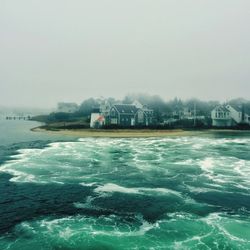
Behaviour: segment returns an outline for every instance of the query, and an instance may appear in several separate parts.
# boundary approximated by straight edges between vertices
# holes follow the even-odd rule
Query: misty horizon
[[[84,100],[91,97],[114,97],[121,100],[127,93],[147,93],[151,95],[159,95],[166,101],[177,97],[184,100],[195,98],[206,101],[215,100],[222,102],[240,97],[249,99],[250,87],[250,75],[249,71],[250,61],[250,34],[247,27],[250,22],[250,2],[245,0],[233,1],[196,1],[192,0],[187,2],[159,0],[155,2],[138,0],[130,1],[77,1],[70,3],[64,0],[48,1],[6,1],[0,0],[0,54],[0,106],[19,107],[53,108],[60,102],[75,102],[79,104]]]
[[[164,103],[168,103],[175,100],[176,99],[184,103],[186,103],[192,101],[211,103],[215,103],[217,102],[221,104],[225,104],[230,102],[231,101],[239,103],[243,103],[250,102],[250,99],[246,99],[241,97],[235,98],[230,99],[222,101],[218,100],[206,100],[194,97],[190,98],[183,99],[178,97],[175,97],[168,99],[161,98],[163,97],[159,95],[151,95],[144,93],[130,93],[125,95],[121,98],[116,98],[112,96],[106,96],[108,97],[101,96],[97,97],[91,96],[81,100],[81,101],[77,102],[73,100],[69,101],[61,100],[57,102],[54,106],[47,107],[25,106],[11,106],[1,105],[0,103],[0,111],[5,109],[8,110],[20,110],[18,111],[25,110],[33,110],[37,112],[40,110],[42,112],[46,112],[56,111],[59,103],[73,103],[78,105],[79,106],[85,101],[89,99],[99,100],[103,100],[114,99],[115,103],[124,103],[126,97],[130,97],[131,99],[130,103],[131,103],[135,100],[137,100],[143,98],[149,98],[151,101],[155,96],[159,101],[159,97]],[[143,102],[140,103],[144,104]]]

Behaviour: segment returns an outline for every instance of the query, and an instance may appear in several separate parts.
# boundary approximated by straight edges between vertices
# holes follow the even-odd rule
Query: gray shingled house
[[[148,126],[152,124],[153,120],[153,110],[151,110],[145,107],[143,108],[139,108],[135,106],[137,105],[131,104],[116,104],[111,107],[109,114],[108,121],[109,126],[110,125],[115,125],[123,127],[145,126]]]

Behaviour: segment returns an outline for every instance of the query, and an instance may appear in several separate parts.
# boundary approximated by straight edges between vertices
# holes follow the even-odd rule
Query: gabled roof
[[[241,105],[231,105],[230,103],[230,106],[238,112],[242,112],[244,109],[245,114],[250,115],[250,107],[243,104],[243,106]]]
[[[242,107],[241,107],[237,105],[233,105],[229,104],[230,106],[238,112],[242,112]]]
[[[220,109],[224,112],[229,112],[229,109],[225,106],[221,106]]]
[[[218,106],[217,105],[214,109],[214,110],[218,110],[218,109],[223,112],[230,112],[227,108],[226,106],[222,105]]]
[[[138,109],[137,110],[136,106],[128,104],[115,104],[114,106],[119,113],[124,114],[122,113],[127,114],[134,114],[136,113]]]

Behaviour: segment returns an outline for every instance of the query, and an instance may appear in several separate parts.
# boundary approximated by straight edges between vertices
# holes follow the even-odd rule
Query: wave
[[[73,248],[82,249],[95,248],[100,249],[104,248],[111,249],[201,249],[249,249],[250,245],[249,227],[250,221],[246,221],[237,217],[230,217],[225,213],[213,213],[205,217],[200,217],[189,213],[176,212],[172,213],[168,213],[165,218],[160,219],[154,223],[150,223],[144,220],[142,216],[138,215],[133,218],[133,221],[126,221],[122,217],[114,215],[97,217],[75,216],[70,216],[62,218],[42,218],[38,220],[23,222],[15,227],[14,233],[17,240],[7,236],[0,237],[0,246],[4,243],[7,247],[1,249],[28,249],[24,246],[35,247],[38,249],[52,249],[56,248],[69,249]],[[240,235],[244,231],[246,232]]]
[[[106,193],[111,193],[115,192],[122,193],[130,194],[153,195],[172,195],[179,196],[180,198],[181,194],[179,192],[172,190],[164,188],[151,188],[141,187],[131,188],[120,186],[116,184],[111,183],[107,183],[107,184],[97,187],[94,191],[98,193],[102,192]]]

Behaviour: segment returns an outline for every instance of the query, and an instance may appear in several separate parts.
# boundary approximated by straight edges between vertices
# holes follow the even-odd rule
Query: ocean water
[[[110,249],[250,249],[250,133],[225,133],[211,132],[197,136],[154,138],[113,138],[48,138],[47,135],[27,132],[27,127],[35,124],[11,124],[20,128],[19,133],[12,138],[13,129],[1,134],[5,141],[0,148],[2,155],[0,169],[0,249],[20,250],[47,249],[62,249],[66,250],[81,249],[95,250]]]

